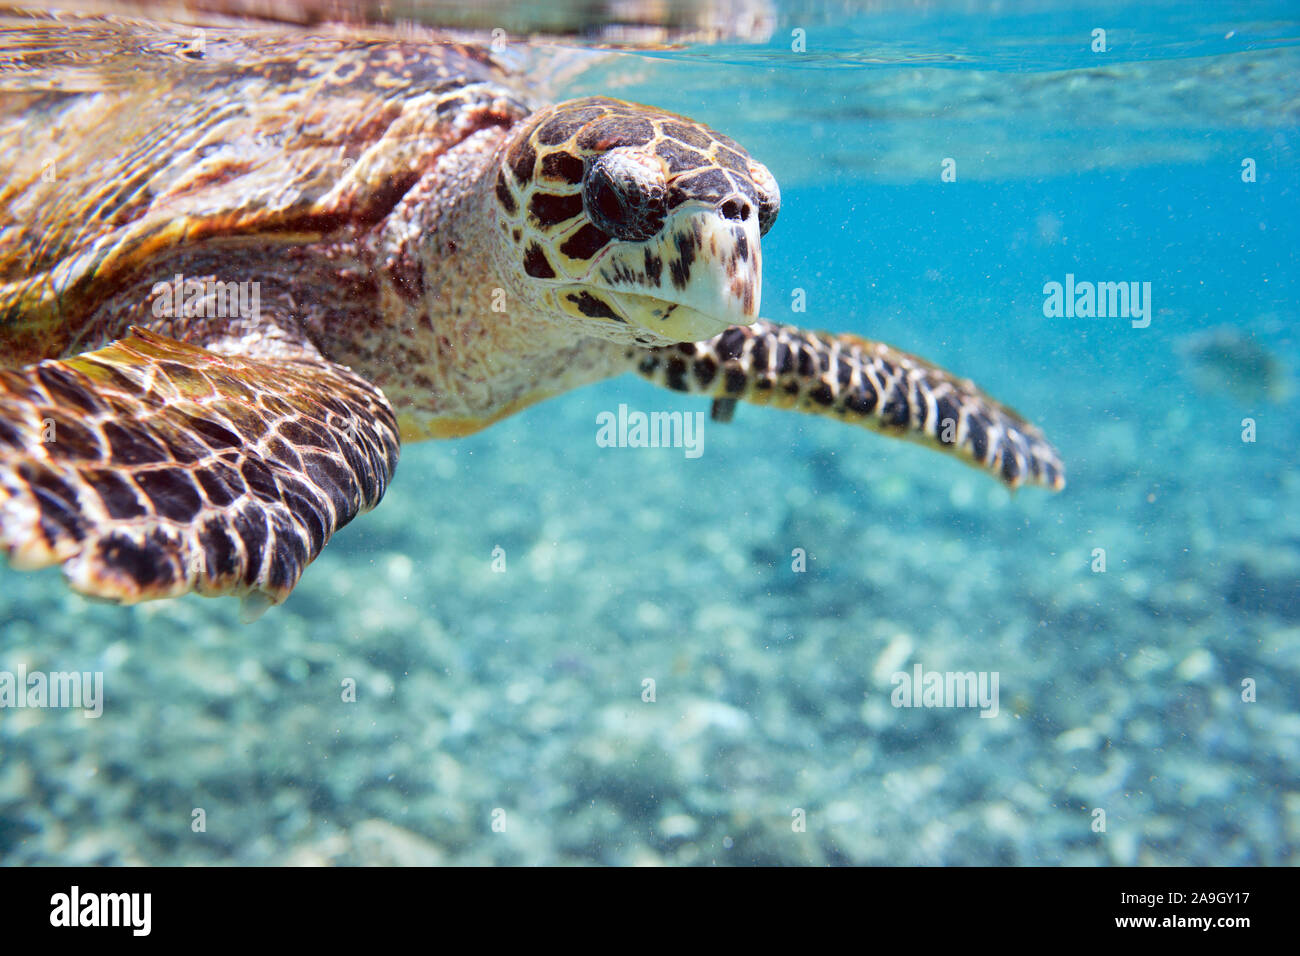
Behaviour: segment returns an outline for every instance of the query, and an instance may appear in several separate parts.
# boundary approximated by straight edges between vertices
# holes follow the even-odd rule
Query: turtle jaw
[[[757,220],[752,216],[745,220],[726,219],[715,209],[705,207],[680,213],[658,235],[644,242],[614,242],[594,261],[583,284],[589,295],[602,297],[622,321],[646,331],[667,342],[693,342],[708,339],[735,325],[748,325],[758,318],[761,294],[761,250]]]
[[[648,296],[611,294],[619,310],[635,325],[654,334],[664,344],[702,341],[713,337],[733,325],[749,325],[757,316],[718,318],[716,314],[703,312],[676,302],[669,302]]]

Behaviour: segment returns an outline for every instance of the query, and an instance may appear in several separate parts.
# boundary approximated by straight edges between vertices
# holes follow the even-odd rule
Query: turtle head
[[[605,98],[585,98],[542,110],[523,124],[499,154],[492,192],[505,267],[531,306],[559,318],[579,319],[587,333],[648,344],[704,340],[736,324],[749,324],[758,317],[761,282],[760,238],[772,226],[779,208],[779,192],[772,174],[733,140],[689,119],[653,108]]]

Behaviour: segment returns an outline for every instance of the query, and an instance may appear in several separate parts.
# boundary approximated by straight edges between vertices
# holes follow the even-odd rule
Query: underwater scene
[[[0,9],[0,865],[1293,865],[1300,861],[1300,10],[1293,3],[840,3],[48,6],[38,20]],[[390,159],[381,143],[322,173],[317,152],[261,138],[228,181],[190,171],[179,187],[148,164],[167,146],[137,135],[181,95],[196,103],[194,141],[215,156],[261,104],[192,80],[254,69],[274,44],[258,37],[397,43],[426,65],[433,27],[480,51],[455,62],[423,211],[395,232],[425,271],[410,297],[377,273],[371,299],[343,297],[339,270],[364,266],[364,229],[384,229],[428,181],[349,177]],[[312,561],[313,540],[253,585],[252,541],[208,487],[199,514],[231,528],[248,577],[217,580],[210,551],[195,564],[177,557],[193,522],[115,435],[169,448],[168,466],[274,455],[269,526],[279,513],[312,514],[324,480],[304,449],[319,441],[356,473],[358,511]],[[272,422],[220,453],[149,424],[200,406],[187,384],[198,369],[232,407],[327,408],[350,425],[306,439]],[[186,313],[184,274],[263,282],[231,315]],[[533,110],[592,99],[564,133],[528,133]],[[475,101],[454,71],[493,69],[517,92]],[[110,43],[78,47],[72,23],[124,11]],[[268,316],[301,320],[313,352],[282,352]],[[69,435],[100,428],[83,460],[36,433],[50,421]],[[130,485],[141,510],[127,522],[104,489]],[[71,359],[148,327],[100,364]],[[378,136],[398,111],[356,118],[356,136]],[[61,139],[57,118],[81,109],[76,141]],[[384,451],[401,431],[400,465],[387,481]],[[338,97],[371,79],[334,70]]]

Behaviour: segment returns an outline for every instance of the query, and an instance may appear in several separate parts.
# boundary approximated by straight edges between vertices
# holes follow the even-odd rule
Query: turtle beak
[[[623,316],[630,322],[673,342],[699,341],[713,337],[732,325],[748,325],[758,318],[761,288],[761,256],[759,222],[753,214],[744,220],[727,218],[717,209],[698,203],[680,209],[654,238],[643,242],[616,242],[594,266],[588,281],[603,286]]]

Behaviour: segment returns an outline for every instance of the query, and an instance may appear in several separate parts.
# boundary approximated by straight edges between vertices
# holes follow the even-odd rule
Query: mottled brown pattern
[[[615,341],[657,344],[712,334],[731,323],[756,319],[762,270],[757,241],[775,220],[781,199],[774,178],[729,138],[678,114],[603,97],[587,97],[543,109],[523,124],[502,157],[493,191],[500,213],[496,226],[511,239],[520,272],[528,279],[551,280],[552,297],[529,296],[532,308],[561,311],[585,319],[590,333]]]
[[[394,415],[380,392],[342,367],[304,360],[268,361],[225,357],[139,329],[115,345],[71,359],[47,361],[0,378],[0,549],[21,569],[61,564],[71,585],[82,593],[127,603],[184,593],[252,595],[279,604],[336,530],[380,501],[398,461],[398,435]]]
[[[446,148],[486,124],[512,125],[528,114],[521,87],[482,50],[449,41],[419,43],[234,29],[208,30],[201,64],[150,55],[148,24],[123,25],[90,16],[0,15],[14,68],[36,73],[63,54],[43,39],[51,34],[89,66],[99,57],[134,77],[132,84],[98,90],[95,95],[6,101],[8,111],[21,111],[21,124],[0,114],[0,153],[8,166],[0,187],[0,208],[9,208],[8,227],[0,231],[0,334],[34,352],[59,351],[77,338],[76,322],[130,274],[169,249],[209,239],[260,234],[294,242],[378,223]],[[176,42],[159,26],[158,44]]]
[[[826,415],[933,445],[978,463],[1009,483],[1065,484],[1059,456],[1033,427],[968,383],[886,345],[759,322],[762,238],[778,216],[781,195],[772,174],[729,137],[679,115],[599,96],[537,108],[524,79],[503,69],[489,50],[454,42],[227,27],[209,32],[202,52],[179,46],[174,29],[78,15],[0,13],[13,92],[73,67],[96,80],[85,90],[0,96],[0,206],[8,217],[0,226],[0,548],[18,568],[58,564],[78,591],[127,603],[195,591],[279,603],[337,528],[379,502],[397,461],[399,439],[465,436],[548,397],[634,368],[667,388],[714,396],[714,418],[727,420],[741,399]],[[196,309],[164,307],[172,282],[200,288]],[[231,286],[257,288],[257,305],[231,311]]]
[[[1014,411],[992,399],[973,384],[915,356],[856,336],[811,332],[763,321],[752,327],[733,327],[710,341],[628,353],[639,374],[672,390],[715,396],[725,402],[739,400],[827,416],[937,448],[993,473],[1012,489],[1029,482],[1060,490],[1065,487],[1065,469],[1058,453],[1039,430]],[[724,404],[714,420],[730,420],[731,408]]]

